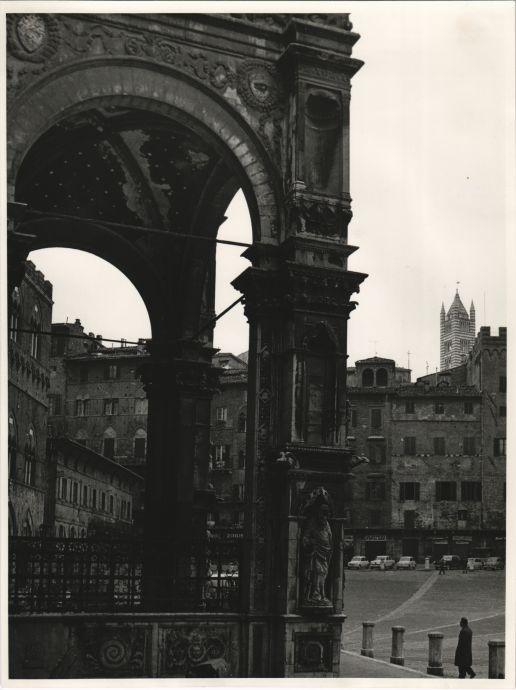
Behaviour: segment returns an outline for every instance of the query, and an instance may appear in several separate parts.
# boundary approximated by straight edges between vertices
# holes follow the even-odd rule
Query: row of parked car
[[[434,562],[435,569],[440,569],[442,564],[445,569],[458,569],[477,570],[481,569],[490,570],[501,570],[504,566],[503,560],[499,556],[483,558],[476,557],[462,558],[457,555],[451,555],[443,556]],[[415,558],[411,556],[401,556],[397,562],[388,555],[379,555],[373,560],[369,561],[366,556],[360,556],[356,555],[348,563],[348,568],[357,570],[370,568],[383,570],[390,569],[397,569],[415,570],[417,564]]]

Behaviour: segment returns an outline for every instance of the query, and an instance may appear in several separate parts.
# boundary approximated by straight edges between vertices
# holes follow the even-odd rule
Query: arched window
[[[377,370],[376,375],[376,385],[379,386],[383,387],[388,385],[388,377],[386,369],[382,368],[381,368]]]
[[[82,528],[81,533],[81,538],[86,538],[86,532],[85,528]]]
[[[246,413],[247,412],[243,411],[239,413],[238,422],[238,426],[237,428],[238,432],[245,433],[246,431]]]
[[[63,525],[60,525],[58,534],[60,538],[64,538],[65,536],[65,529]]]
[[[9,319],[9,336],[12,341],[17,342],[18,338],[18,334],[17,330],[19,326],[21,313],[21,309],[19,288],[15,287],[11,296]]]
[[[145,429],[140,428],[135,432],[134,441],[134,458],[140,460],[144,460],[146,457],[146,439],[147,435]]]
[[[25,444],[24,455],[24,482],[29,485],[33,485],[35,482],[35,476],[36,462],[35,458],[36,454],[36,447],[35,434],[33,428],[31,427],[27,435]]]
[[[31,317],[30,324],[31,336],[30,353],[32,357],[39,360],[41,353],[41,317],[38,305],[34,305],[33,311]]]
[[[9,414],[8,433],[8,462],[9,478],[15,478],[16,476],[17,440],[17,433],[15,420],[13,415]]]
[[[112,427],[108,427],[104,433],[103,438],[103,447],[102,452],[105,457],[112,459],[114,459],[116,450],[116,432]]]
[[[73,526],[71,526],[69,532],[70,539],[71,538],[75,538],[75,527]]]
[[[372,387],[374,384],[374,373],[372,369],[368,368],[363,371],[362,376],[362,386],[365,387]]]

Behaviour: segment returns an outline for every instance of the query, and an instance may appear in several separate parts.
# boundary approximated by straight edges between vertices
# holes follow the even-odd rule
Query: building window
[[[118,414],[118,399],[104,399],[104,415],[109,416]]]
[[[110,364],[104,366],[104,379],[116,379],[120,377],[120,367],[116,364]]]
[[[440,402],[435,402],[434,405],[434,413],[437,414],[443,414],[444,412],[444,403]]]
[[[362,386],[365,387],[372,387],[374,384],[374,374],[373,370],[368,368],[363,371],[362,376]]]
[[[504,438],[495,438],[494,441],[494,446],[493,453],[494,451],[494,456],[505,456],[506,454],[506,439]]]
[[[405,413],[408,414],[414,414],[415,412],[415,403],[412,401],[406,401],[405,404]]]
[[[368,441],[368,453],[369,459],[372,464],[381,464],[385,463],[386,457],[386,451],[385,444],[384,440],[376,440],[374,441]]]
[[[35,441],[35,435],[33,430],[31,427],[27,435],[24,452],[24,482],[29,485],[33,485],[35,482],[35,462],[36,464],[35,455],[36,450]]]
[[[351,426],[352,428],[356,428],[358,424],[358,412],[356,409],[352,409],[351,412]]]
[[[415,455],[416,453],[416,437],[404,437],[403,441],[404,449],[404,455]]]
[[[500,406],[499,409],[499,413],[500,417],[506,417],[506,406]]]
[[[415,529],[416,513],[414,510],[405,510],[404,513],[404,529]]]
[[[507,387],[507,380],[506,376],[500,376],[499,379],[499,392],[501,392],[506,393]]]
[[[459,521],[466,522],[468,518],[468,511],[466,510],[458,510],[457,514],[457,518]]]
[[[67,499],[67,479],[63,477],[62,479],[61,477],[60,495],[60,499],[66,501]]]
[[[456,482],[448,481],[435,481],[436,495],[436,501],[455,501],[457,493],[456,488]]]
[[[65,536],[65,529],[63,525],[60,525],[59,527],[59,531],[58,533],[60,538],[64,538]]]
[[[131,520],[131,503],[129,500],[127,503],[127,519],[130,520]]]
[[[115,454],[115,438],[108,437],[103,439],[103,452],[104,456],[108,458],[113,459]]]
[[[377,371],[376,376],[376,385],[379,387],[383,387],[387,386],[388,382],[388,377],[386,369],[382,368]]]
[[[227,407],[217,407],[216,410],[216,421],[219,423],[223,423],[227,421]]]
[[[215,446],[215,459],[216,463],[215,464],[216,468],[221,469],[226,467],[229,459],[230,453],[230,445],[219,445],[221,444]]]
[[[39,359],[41,354],[41,319],[39,309],[37,305],[34,305],[33,312],[30,323],[31,336],[30,347],[30,353],[33,358]]]
[[[49,400],[49,415],[60,415],[62,407],[62,396],[59,394],[51,394],[48,396]]]
[[[71,525],[69,533],[70,538],[75,538],[75,527]]]
[[[366,500],[385,500],[385,481],[368,481],[366,484]]]
[[[145,459],[146,455],[146,437],[138,437],[134,439],[134,455],[135,459]]]
[[[72,489],[72,503],[74,503],[74,504],[78,503],[78,491],[79,487],[77,482],[73,482]]]
[[[91,507],[95,508],[96,510],[97,506],[97,491],[94,487],[91,492]]]
[[[17,434],[14,416],[11,414],[8,421],[8,462],[9,478],[16,478],[16,469],[17,447]]]
[[[245,468],[245,452],[242,450],[241,449],[238,453],[238,468],[241,469]]]
[[[369,513],[369,527],[381,527],[383,524],[383,518],[382,511],[378,510],[370,510]]]
[[[19,326],[19,320],[21,311],[20,302],[20,295],[19,288],[15,287],[12,292],[10,304],[9,327],[10,330],[9,333],[10,338],[15,342],[18,340],[18,334],[17,330]]]
[[[445,455],[445,437],[434,437],[433,441],[434,449],[434,455],[442,456]]]
[[[461,501],[482,501],[482,493],[481,482],[477,481],[461,481]]]
[[[380,409],[372,409],[371,412],[371,427],[375,429],[378,429],[382,427],[382,410]]]
[[[473,437],[465,437],[463,440],[463,451],[464,455],[473,455],[476,453],[476,449],[475,438]]]
[[[140,415],[147,415],[148,413],[148,399],[146,398],[142,398],[138,399],[135,399],[135,414]]]
[[[473,403],[469,401],[466,401],[464,404],[464,413],[467,414],[473,414]]]
[[[400,482],[399,489],[399,501],[406,501],[411,500],[420,501],[420,482]]]
[[[89,411],[89,399],[77,399],[75,402],[75,416],[87,416]]]
[[[87,486],[83,486],[83,493],[82,502],[84,506],[87,506],[88,504],[88,488]]]
[[[110,495],[109,498],[109,513],[112,514],[114,513],[114,499],[113,495]]]
[[[246,416],[245,412],[241,412],[239,415],[238,420],[238,426],[237,428],[238,432],[245,433],[246,431]]]
[[[102,511],[105,511],[106,509],[106,494],[103,490],[101,493],[100,500],[100,507]]]
[[[88,380],[88,374],[89,376],[88,367],[84,365],[79,367],[79,381],[82,383],[86,383]]]

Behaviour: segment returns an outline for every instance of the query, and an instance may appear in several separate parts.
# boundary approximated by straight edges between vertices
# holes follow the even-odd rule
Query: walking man
[[[459,678],[462,679],[466,678],[467,673],[472,680],[476,675],[476,674],[471,667],[472,665],[472,631],[468,624],[467,618],[462,617],[460,621],[460,629],[455,656],[454,665],[458,666]]]
[[[439,562],[439,575],[443,574],[444,576],[445,572],[445,565],[444,560],[441,556],[441,558]]]

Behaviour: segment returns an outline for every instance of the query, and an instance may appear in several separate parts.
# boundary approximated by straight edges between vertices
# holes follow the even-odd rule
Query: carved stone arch
[[[122,104],[130,107],[153,111],[174,119],[181,115],[188,124],[208,132],[238,163],[237,172],[251,213],[254,239],[275,244],[279,220],[278,205],[281,183],[259,139],[240,114],[218,95],[190,77],[173,69],[135,58],[97,58],[47,72],[45,76],[32,83],[14,102],[8,116],[9,137],[7,146],[8,172],[12,185],[25,155],[38,138],[53,125],[75,112],[88,109],[94,104]],[[199,92],[202,92],[202,107],[199,107]],[[13,199],[13,187],[9,191],[9,198]]]

